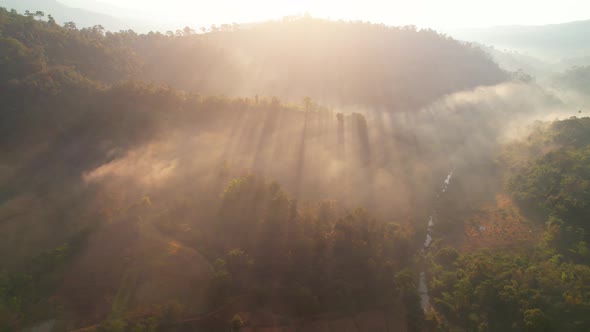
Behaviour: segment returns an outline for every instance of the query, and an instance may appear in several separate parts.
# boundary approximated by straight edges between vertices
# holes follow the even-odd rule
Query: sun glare
[[[563,0],[558,7],[548,1],[542,2],[529,0],[517,1],[502,0],[492,1],[453,0],[445,1],[423,0],[414,1],[400,0],[385,1],[379,0],[351,1],[345,2],[333,0],[313,1],[263,0],[241,1],[230,0],[204,1],[170,0],[166,1],[156,0],[99,0],[116,8],[125,9],[130,16],[173,24],[177,26],[188,25],[198,26],[236,22],[241,23],[277,19],[290,15],[309,13],[315,17],[335,19],[372,21],[392,25],[412,25],[437,28],[480,27],[496,25],[525,24],[544,24],[585,19],[584,9],[590,9],[590,5],[577,0]],[[75,2],[82,3],[86,0],[62,0],[66,2]]]

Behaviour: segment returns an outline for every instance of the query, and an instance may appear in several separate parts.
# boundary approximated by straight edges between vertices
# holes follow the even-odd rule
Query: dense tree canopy
[[[491,331],[586,331],[590,326],[590,321],[586,314],[590,308],[590,279],[588,233],[590,166],[590,118],[573,118],[565,120],[537,124],[531,134],[524,140],[506,145],[500,159],[507,176],[506,189],[524,212],[545,228],[542,239],[531,248],[523,248],[515,252],[488,251],[469,253],[458,253],[455,249],[439,244],[430,257],[432,277],[430,284],[434,295],[436,312],[444,318],[437,320],[439,328],[446,330],[459,326],[468,330]]]

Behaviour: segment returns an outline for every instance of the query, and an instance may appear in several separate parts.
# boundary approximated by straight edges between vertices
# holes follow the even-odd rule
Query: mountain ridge
[[[590,53],[590,47],[587,41],[587,36],[590,35],[590,19],[562,23],[541,25],[517,25],[497,26],[486,28],[454,29],[445,32],[458,39],[467,40],[528,53],[535,56],[553,59],[577,57],[583,56]]]

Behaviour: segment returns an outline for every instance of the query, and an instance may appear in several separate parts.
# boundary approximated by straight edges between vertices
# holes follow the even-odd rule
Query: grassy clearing
[[[495,200],[484,203],[481,207],[468,216],[464,225],[464,231],[465,239],[463,243],[462,249],[468,251],[485,248],[496,249],[524,246],[536,241],[542,235],[542,231],[528,219],[523,216],[510,198],[503,194],[497,194]]]

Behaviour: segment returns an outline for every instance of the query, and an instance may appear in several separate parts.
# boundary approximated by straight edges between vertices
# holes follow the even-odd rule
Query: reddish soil
[[[537,226],[520,214],[519,210],[508,196],[501,194],[497,194],[495,200],[484,203],[481,207],[469,215],[465,218],[464,229],[465,238],[463,244],[462,249],[468,251],[485,248],[494,249],[517,247],[528,245],[538,240],[542,233]]]

